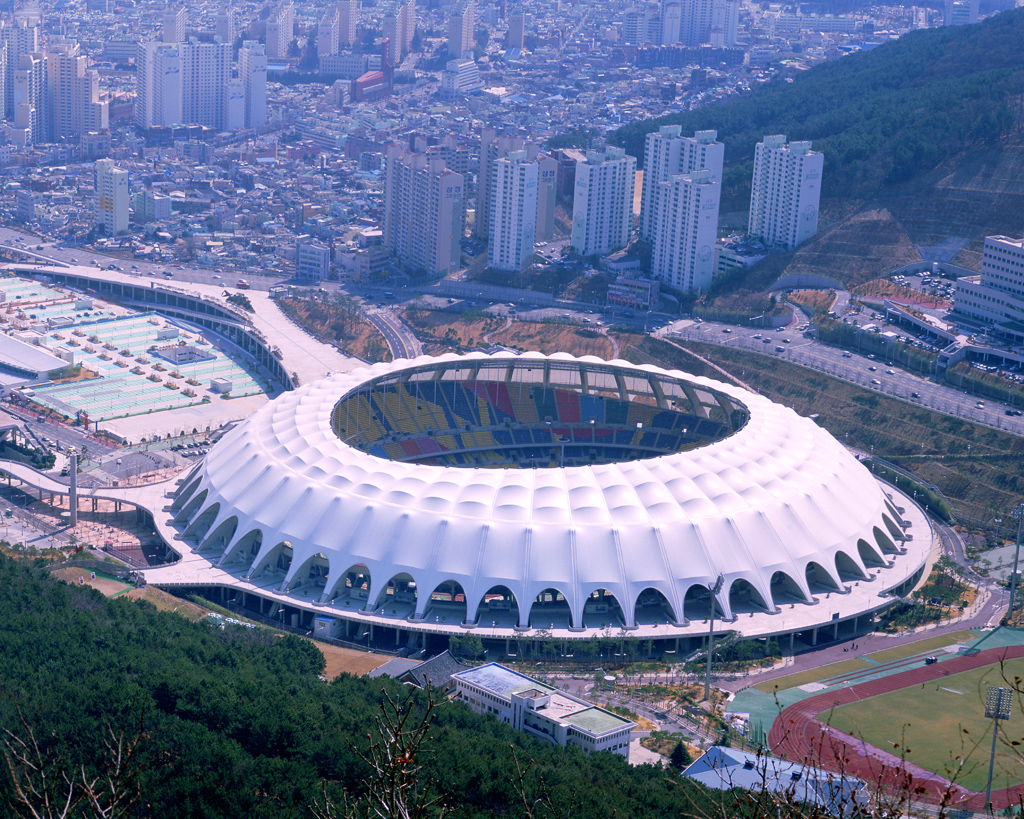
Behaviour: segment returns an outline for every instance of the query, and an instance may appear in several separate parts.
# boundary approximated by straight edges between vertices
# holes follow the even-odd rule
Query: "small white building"
[[[496,663],[490,663],[453,675],[456,700],[464,702],[477,713],[491,713],[516,729],[559,746],[574,745],[586,752],[608,751],[628,758],[631,731],[637,726],[629,720]]]
[[[295,271],[298,278],[318,280],[328,279],[330,269],[330,247],[307,238],[297,241],[296,246]]]
[[[483,89],[483,84],[477,64],[471,59],[460,59],[449,60],[441,77],[441,95],[449,97],[461,96]]]

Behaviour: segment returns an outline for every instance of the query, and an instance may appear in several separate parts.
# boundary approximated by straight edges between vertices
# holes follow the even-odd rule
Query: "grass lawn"
[[[992,721],[984,717],[984,704],[988,685],[1008,685],[1002,678],[1024,677],[1024,658],[1008,661],[1002,669],[997,664],[941,678],[917,687],[903,689],[839,707],[833,711],[820,714],[819,718],[836,728],[898,755],[904,747],[908,761],[953,780],[958,784],[977,792],[985,789],[991,743]],[[1009,743],[1024,739],[1024,714],[1018,697],[1011,719],[1001,725],[1001,738],[997,748],[993,789],[1000,789],[1024,781],[1024,756]]]
[[[923,640],[866,655],[876,661],[882,663],[893,661],[938,649],[951,645],[967,642],[978,636],[969,631],[960,631],[947,634],[939,635]]]
[[[843,661],[793,674],[783,677],[757,684],[754,688],[764,693],[772,693],[797,687],[849,672],[855,672],[866,668],[871,664],[865,660],[857,658],[852,658]]]

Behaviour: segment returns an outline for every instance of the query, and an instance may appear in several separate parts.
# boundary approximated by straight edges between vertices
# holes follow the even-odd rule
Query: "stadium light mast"
[[[993,719],[993,735],[986,793],[985,810],[988,814],[992,811],[991,796],[995,754],[998,734],[998,726],[999,720],[1005,720],[1009,719],[1012,705],[1013,689],[994,686],[988,686],[986,702],[985,717]]]
[[[1012,619],[1015,602],[1015,597],[1017,585],[1018,569],[1018,564],[1021,544],[1022,524],[1024,521],[1024,503],[1019,503],[1011,512],[1011,517],[1018,519],[1018,528],[1016,538],[1015,556],[1011,578],[1009,604],[1007,615],[1007,624],[1012,626]]]
[[[704,695],[704,700],[709,702],[710,696],[710,688],[713,648],[713,639],[715,612],[715,600],[717,595],[721,590],[724,584],[724,576],[719,574],[714,584],[708,584],[710,596],[710,624],[708,642],[708,646]]]

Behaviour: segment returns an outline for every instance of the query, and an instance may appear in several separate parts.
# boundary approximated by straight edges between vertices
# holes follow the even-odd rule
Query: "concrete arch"
[[[809,603],[813,601],[806,584],[806,577],[802,584],[786,572],[779,570],[774,573],[770,580],[770,586],[773,604],[776,608],[785,603]]]
[[[238,520],[237,516],[233,515],[227,518],[214,528],[203,540],[197,551],[203,552],[220,547],[220,553],[223,554],[227,546],[232,540],[236,532],[238,524]]]
[[[556,587],[549,587],[542,590],[531,603],[528,619],[528,624],[534,628],[566,627],[571,629],[574,625],[572,608],[567,595]],[[534,623],[535,617],[539,621]]]
[[[653,587],[644,587],[637,596],[633,608],[633,616],[631,625],[671,622],[679,622],[679,619],[668,598],[662,591]]]
[[[282,583],[280,590],[284,592],[289,592],[310,587],[315,590],[315,594],[311,593],[304,596],[314,596],[318,600],[327,584],[330,571],[330,559],[324,552],[315,552],[297,563],[293,560],[288,573]]]
[[[320,600],[324,604],[333,602],[340,607],[356,610],[363,608],[367,603],[371,581],[370,572],[366,565],[360,563],[351,565],[341,573],[332,573],[332,577],[326,585]]]
[[[521,607],[515,593],[507,586],[500,584],[490,587],[467,613],[467,619],[471,622],[478,622],[482,627],[491,624],[495,626],[512,627],[519,625],[521,617]]]
[[[832,573],[821,564],[815,561],[809,561],[805,568],[805,577],[808,588],[812,595],[829,593],[843,590],[842,584]]]
[[[262,582],[273,581],[284,578],[287,574],[293,558],[294,552],[293,545],[288,541],[280,541],[267,550],[265,541],[262,553],[256,557],[247,575],[251,579],[259,578]]]
[[[885,505],[897,523],[902,526],[906,522],[896,506],[887,498],[885,498]]]
[[[236,565],[242,568],[243,572],[247,572],[262,547],[263,533],[261,529],[256,528],[249,531],[237,539],[229,545],[218,562],[217,566],[227,568]]]
[[[190,484],[186,484],[198,470],[198,464],[183,483],[176,493],[171,505],[172,510],[179,509],[189,498],[202,482],[202,476],[200,475]]]
[[[182,507],[173,519],[174,523],[187,526],[193,514],[201,508],[209,493],[209,489],[203,489],[198,496]]]
[[[606,589],[600,588],[592,591],[584,600],[581,626],[585,628],[595,628],[610,625],[617,625],[622,626],[633,625],[628,620],[627,612],[618,598]]]
[[[734,618],[738,613],[752,613],[756,610],[773,611],[772,605],[767,602],[755,585],[745,578],[736,578],[729,586],[728,598],[730,613]]]
[[[888,565],[881,550],[877,545],[868,543],[865,539],[858,539],[857,543],[858,553],[865,566],[879,568],[884,567]]]
[[[450,578],[440,582],[429,594],[420,596],[417,601],[416,617],[441,623],[467,622],[467,600],[465,590],[459,582]]]
[[[688,588],[684,596],[684,615],[687,620],[707,620],[712,612],[710,599],[711,593],[708,587],[699,583],[695,583]],[[726,612],[720,597],[716,596],[714,601],[715,618],[725,618]]]
[[[837,552],[835,562],[836,572],[842,582],[862,580],[867,580],[870,576],[863,565],[858,560],[842,551]]]
[[[893,542],[879,527],[875,526],[873,529],[873,535],[878,546],[882,553],[894,554],[898,554],[899,550]]]
[[[901,542],[904,540],[904,534],[902,529],[896,525],[890,517],[883,513],[882,517],[889,534],[894,541]]]
[[[205,508],[182,532],[182,539],[187,540],[191,540],[198,545],[202,543],[203,539],[219,515],[220,509],[220,503],[216,502]]]
[[[385,616],[391,616],[407,618],[414,616],[418,595],[418,589],[415,579],[407,572],[400,572],[391,576],[373,597],[374,601],[373,612],[378,610]]]

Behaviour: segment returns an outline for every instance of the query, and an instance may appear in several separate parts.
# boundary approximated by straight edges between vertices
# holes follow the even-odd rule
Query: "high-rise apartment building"
[[[162,22],[162,41],[165,43],[179,43],[184,41],[185,35],[185,7],[169,8],[163,13]]]
[[[294,38],[294,6],[291,0],[283,0],[266,21],[266,51],[268,57],[276,59],[287,58],[290,44]]]
[[[507,46],[510,49],[520,49],[524,48],[525,40],[525,35],[530,24],[530,16],[523,12],[517,12],[509,17],[508,25]]]
[[[812,150],[810,141],[788,143],[784,135],[765,136],[755,149],[748,228],[748,234],[761,240],[767,245],[793,250],[816,233],[823,167],[823,154]]]
[[[415,0],[389,0],[383,11],[382,30],[382,38],[390,39],[393,58],[397,64],[407,55],[411,47],[416,25],[416,15]]]
[[[15,72],[21,68],[21,57],[26,54],[40,52],[42,44],[39,26],[31,24],[24,18],[16,17],[11,25],[3,25],[0,29],[0,40],[4,48],[4,64],[5,68],[3,80],[4,114],[5,118],[12,122],[15,118],[14,99],[14,84]]]
[[[46,56],[42,51],[21,55],[19,68],[14,72],[14,127],[22,133],[18,140],[28,144],[47,143],[50,123],[47,101],[47,63]]]
[[[267,59],[264,45],[254,41],[244,41],[238,55],[238,75],[243,84],[244,94],[244,127],[255,128],[265,124],[267,115]]]
[[[714,48],[733,48],[737,46],[739,11],[742,0],[714,0],[712,7],[712,23],[709,42]]]
[[[233,10],[229,7],[223,7],[216,13],[214,31],[216,36],[223,42],[234,44],[238,34],[236,22]]]
[[[493,163],[493,182],[490,231],[488,249],[488,267],[500,270],[519,272],[529,267],[533,259],[537,217],[538,163],[528,158],[526,151],[515,151]]]
[[[108,103],[100,100],[99,79],[97,70],[87,68],[87,59],[75,41],[51,39],[47,54],[47,76],[51,131],[47,141],[56,141],[62,138],[79,136],[90,131],[99,131],[108,129]]]
[[[135,106],[136,124],[145,129],[160,126],[178,125],[184,122],[182,115],[182,70],[178,44],[166,44],[155,41],[139,43],[136,64],[136,102]]]
[[[474,48],[474,35],[476,8],[474,0],[458,0],[453,7],[449,18],[448,29],[448,53],[451,58],[457,59],[465,55],[470,57]]]
[[[102,159],[96,161],[94,181],[96,201],[94,223],[97,228],[102,228],[108,236],[120,235],[128,230],[129,203],[129,171],[116,168],[114,160]]]
[[[558,162],[540,151],[541,145],[517,137],[499,136],[495,129],[485,127],[480,130],[480,148],[477,184],[474,235],[485,241],[489,241],[491,230],[491,213],[496,161],[519,151],[525,151],[529,161],[538,163],[538,184],[536,234],[539,241],[553,239],[555,205],[557,189]]]
[[[642,238],[654,242],[655,222],[654,215],[661,192],[660,183],[678,174],[689,174],[704,169],[710,170],[710,181],[721,183],[724,158],[724,145],[717,141],[717,131],[699,131],[692,137],[682,137],[680,125],[670,125],[648,134],[645,141],[644,170],[642,188],[640,222],[640,234]]]
[[[657,184],[660,189],[653,215],[655,225],[651,267],[652,275],[684,292],[705,292],[710,287],[715,270],[715,250],[720,198],[720,184],[711,178],[711,172],[705,169],[688,174],[679,174]]]
[[[319,21],[317,31],[317,50],[318,58],[337,54],[339,50],[339,22],[337,6],[328,6],[325,12]]]
[[[709,43],[712,25],[714,0],[684,0],[680,4],[680,15],[679,42],[686,46],[695,47]]]
[[[603,151],[587,151],[585,162],[577,163],[575,179],[571,244],[574,251],[583,256],[603,255],[625,247],[628,242],[632,217],[636,159],[628,155],[620,148],[609,146]]]
[[[460,261],[460,245],[463,227],[463,176],[446,168],[441,158],[431,158],[393,145],[388,148],[385,175],[385,201],[384,242],[393,257],[409,270],[437,277],[446,275],[457,269]]]
[[[178,44],[181,57],[182,119],[183,123],[204,125],[219,130],[226,130],[230,128],[228,112],[228,82],[232,76],[232,46],[228,43],[204,43],[193,39],[188,43]]]
[[[358,16],[358,0],[338,0],[337,4],[338,15],[339,47],[350,47],[356,42],[356,27]]]

